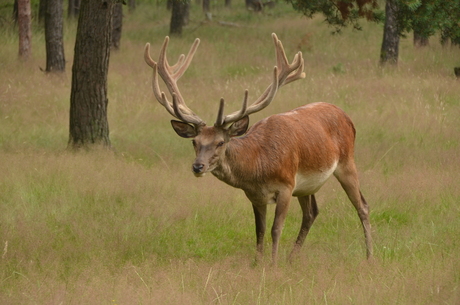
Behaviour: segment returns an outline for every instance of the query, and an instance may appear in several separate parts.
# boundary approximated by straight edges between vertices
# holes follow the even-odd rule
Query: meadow
[[[154,98],[151,89],[152,70],[143,61],[143,49],[146,42],[152,43],[152,57],[157,59],[158,51],[169,29],[169,14],[163,6],[140,4],[134,13],[125,12],[121,50],[111,53],[108,88],[110,137],[115,152],[101,150],[76,153],[67,150],[72,59],[76,25],[69,21],[65,27],[66,72],[62,75],[45,74],[38,69],[45,66],[45,46],[43,30],[36,27],[33,34],[33,58],[25,63],[17,61],[17,38],[14,29],[6,26],[0,29],[0,231],[0,304],[460,304],[460,86],[452,67],[459,65],[460,51],[458,47],[442,47],[434,36],[428,48],[414,49],[411,36],[401,39],[399,67],[378,67],[383,25],[363,23],[363,31],[346,30],[335,36],[320,17],[311,20],[303,17],[281,1],[275,8],[262,15],[245,11],[243,3],[234,3],[231,11],[215,4],[212,21],[206,21],[199,7],[193,5],[191,19],[182,36],[171,38],[169,50],[171,61],[187,51],[196,37],[201,38],[201,44],[189,69],[179,82],[182,94],[191,108],[211,125],[216,116],[220,97],[225,97],[228,112],[240,107],[245,88],[249,89],[250,100],[260,95],[269,83],[275,59],[271,33],[275,32],[283,43],[288,57],[301,50],[305,60],[306,78],[283,87],[269,107],[251,117],[252,123],[272,114],[283,112],[308,103],[321,101],[334,104],[345,110],[354,121],[357,132],[355,156],[360,175],[361,189],[370,206],[375,258],[370,262],[366,260],[363,234],[356,212],[336,180],[332,179],[316,194],[320,212],[297,259],[289,264],[287,258],[300,227],[301,213],[297,200],[293,198],[281,240],[278,268],[271,267],[269,250],[263,263],[255,265],[255,229],[251,204],[242,191],[226,185],[211,175],[196,179],[190,169],[195,156],[190,141],[178,137],[170,126],[170,116]],[[267,221],[271,224],[274,209],[272,205]],[[270,249],[271,239],[266,235],[266,249]],[[224,27],[218,20],[233,25]]]

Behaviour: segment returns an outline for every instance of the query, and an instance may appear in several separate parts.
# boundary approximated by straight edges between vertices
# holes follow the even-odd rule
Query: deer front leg
[[[259,205],[253,204],[253,208],[255,217],[256,233],[256,239],[257,243],[256,250],[257,248],[256,262],[257,262],[261,261],[263,257],[264,243],[264,237],[266,229],[266,214],[267,206],[265,205]]]
[[[271,232],[273,245],[272,246],[272,262],[275,266],[277,263],[277,258],[278,252],[279,242],[283,228],[285,219],[287,214],[291,198],[291,192],[289,191],[278,192],[276,199],[276,205],[274,222],[272,228]]]

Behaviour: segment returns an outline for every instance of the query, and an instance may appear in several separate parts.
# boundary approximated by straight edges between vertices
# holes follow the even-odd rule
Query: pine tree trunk
[[[18,0],[18,17],[19,39],[19,55],[20,59],[25,60],[29,59],[31,55],[31,41],[32,37],[31,26],[31,11],[30,0]]]
[[[46,0],[45,27],[46,53],[46,72],[65,72],[65,62],[63,38],[63,0]]]
[[[172,12],[170,26],[170,32],[169,32],[171,36],[176,35],[178,36],[182,34],[182,30],[184,23],[186,10],[185,6],[186,6],[188,2],[181,0],[172,0]]]
[[[393,65],[397,65],[398,61],[399,45],[400,35],[397,23],[397,3],[393,0],[386,0],[385,15],[386,13],[385,20],[384,31],[380,57],[380,64],[384,65],[388,63]]]
[[[112,27],[112,19],[114,0],[82,0],[79,15],[74,60],[72,70],[72,83],[70,105],[69,148],[89,147],[95,145],[101,145],[105,147],[110,147],[109,130],[107,115],[108,100],[107,95],[107,76],[109,61]]]

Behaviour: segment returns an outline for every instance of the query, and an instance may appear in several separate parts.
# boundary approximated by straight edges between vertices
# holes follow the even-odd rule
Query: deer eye
[[[222,141],[218,143],[217,146],[218,147],[220,147],[224,145],[225,143],[226,142]]]

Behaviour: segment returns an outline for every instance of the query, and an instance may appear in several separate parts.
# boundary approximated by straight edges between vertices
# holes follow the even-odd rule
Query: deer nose
[[[192,167],[194,173],[201,173],[203,168],[204,168],[204,164],[196,163],[194,163]]]

